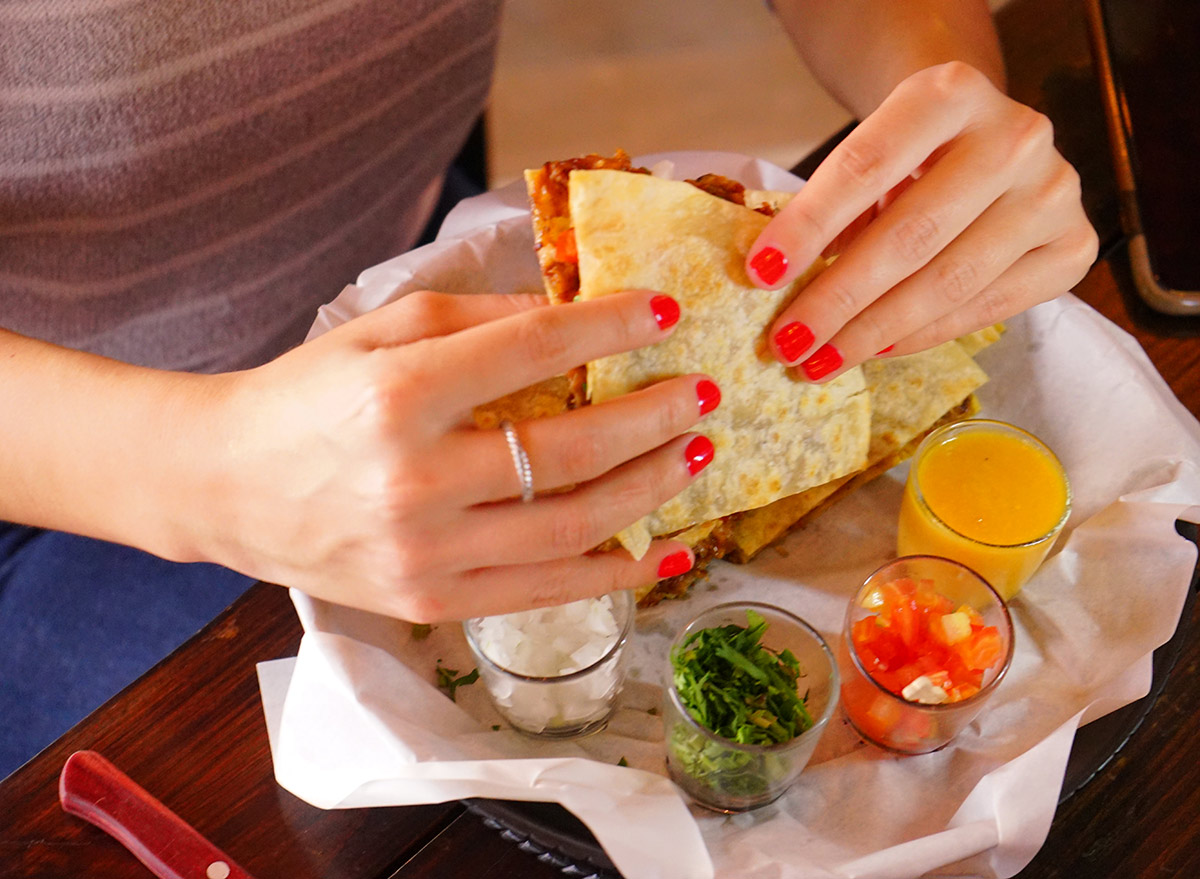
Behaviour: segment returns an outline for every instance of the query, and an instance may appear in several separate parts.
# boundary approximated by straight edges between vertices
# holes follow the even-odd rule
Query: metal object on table
[[[501,837],[542,862],[557,868],[566,876],[576,879],[620,879],[620,875],[598,842],[585,825],[571,813],[556,803],[472,799],[463,801],[469,810],[479,816],[486,827],[499,833]]]
[[[1171,315],[1200,315],[1200,270],[1193,243],[1200,217],[1196,201],[1197,183],[1191,169],[1200,134],[1200,114],[1182,95],[1192,95],[1200,74],[1194,42],[1200,29],[1200,15],[1192,4],[1175,5],[1166,0],[1088,0],[1085,4],[1091,45],[1103,102],[1121,218],[1137,295],[1153,309]]]

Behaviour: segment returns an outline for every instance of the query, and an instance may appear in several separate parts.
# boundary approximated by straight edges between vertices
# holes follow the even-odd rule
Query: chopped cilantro
[[[628,767],[628,761],[623,755],[618,761],[617,765],[621,767]]]
[[[411,630],[411,636],[414,641],[422,641],[429,637],[432,631],[432,625],[428,624],[419,624],[413,623]]]
[[[495,724],[491,726],[492,731],[498,731],[502,728],[500,724]]]
[[[444,690],[452,701],[456,701],[456,691],[458,687],[475,683],[479,676],[477,667],[467,674],[458,677],[458,670],[443,667],[439,658],[436,669],[437,685],[440,689]]]
[[[796,686],[801,673],[799,662],[788,649],[777,653],[759,643],[767,625],[762,615],[747,609],[748,627],[728,625],[697,631],[671,655],[675,686],[686,709],[699,724],[722,737],[743,744],[769,745],[788,741],[809,728],[813,721]]]
[[[814,724],[796,684],[803,673],[797,658],[788,650],[775,652],[760,643],[767,624],[763,616],[747,608],[747,626],[727,625],[697,631],[671,653],[674,686],[686,711],[701,726],[729,742],[767,747],[792,740]],[[761,793],[787,772],[788,758],[778,754],[751,752],[730,748],[678,722],[670,735],[671,755],[681,769],[699,783],[723,794],[751,797]]]

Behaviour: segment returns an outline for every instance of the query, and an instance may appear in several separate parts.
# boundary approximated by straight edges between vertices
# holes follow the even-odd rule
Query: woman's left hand
[[[1082,208],[1078,173],[1054,148],[1052,125],[1045,116],[1005,96],[979,70],[955,61],[912,74],[828,156],[795,198],[771,221],[749,251],[746,265],[750,279],[762,287],[779,288],[803,272],[821,253],[838,253],[838,259],[799,294],[767,332],[776,356],[814,381],[829,379],[868,358],[916,352],[995,323],[1065,292],[1083,277],[1097,255],[1098,239]]]

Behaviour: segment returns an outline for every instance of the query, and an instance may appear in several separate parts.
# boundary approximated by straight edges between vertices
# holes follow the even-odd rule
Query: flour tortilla
[[[861,471],[739,515],[731,523],[724,555],[742,563],[754,557],[762,548],[841,497],[881,474],[911,455],[919,441],[939,424],[973,415],[979,408],[973,394],[988,378],[959,342],[953,341],[912,355],[867,361],[863,367],[873,406],[867,466]]]
[[[685,491],[616,537],[638,559],[645,553],[651,538],[766,504],[863,469],[867,465],[871,431],[871,403],[862,368],[853,368],[832,382],[819,385],[795,378],[766,348],[764,333],[785,305],[818,270],[819,265],[781,291],[765,291],[751,284],[743,269],[745,255],[769,219],[755,211],[711,195],[687,183],[613,170],[575,170],[570,175],[570,208],[579,258],[580,299],[588,300],[630,289],[653,289],[674,297],[681,306],[681,318],[672,336],[655,345],[588,363],[588,394],[592,403],[599,403],[676,375],[706,372],[722,390],[722,404],[696,427],[715,444],[714,460]]]
[[[936,347],[911,355],[871,360],[863,365],[864,374],[872,394],[872,421],[869,457],[872,462],[881,460],[901,449],[987,381],[987,375],[957,341],[952,340]]]

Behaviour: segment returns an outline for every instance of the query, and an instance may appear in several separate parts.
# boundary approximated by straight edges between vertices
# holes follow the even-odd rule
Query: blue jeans
[[[253,584],[253,579],[214,565],[173,563],[128,547],[68,534],[0,523],[0,779],[6,776],[189,638]]]

